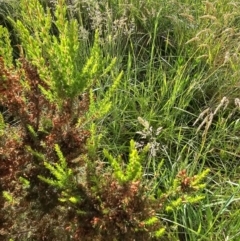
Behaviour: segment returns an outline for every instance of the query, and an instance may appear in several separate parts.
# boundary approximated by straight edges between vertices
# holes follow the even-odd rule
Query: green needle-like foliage
[[[0,25],[0,56],[4,58],[6,66],[9,67],[13,66],[12,65],[12,49],[10,39],[9,33],[7,29]]]
[[[172,187],[169,189],[167,193],[163,194],[164,195],[170,197],[171,197],[171,201],[167,205],[165,209],[167,212],[176,210],[184,204],[193,204],[198,203],[205,198],[205,195],[200,192],[206,187],[206,183],[202,183],[203,179],[205,179],[210,171],[210,169],[207,169],[192,177],[187,176],[186,170],[181,170],[173,181]]]
[[[13,203],[14,201],[14,197],[11,195],[12,194],[6,191],[3,191],[2,194],[5,199],[10,203]]]
[[[143,174],[142,163],[142,156],[138,154],[138,152],[135,146],[135,143],[132,139],[130,142],[128,165],[127,163],[126,166],[125,171],[122,167],[123,162],[119,156],[117,159],[112,156],[107,150],[104,150],[104,154],[110,163],[110,164],[113,169],[115,177],[120,183],[126,183],[130,181],[134,181],[141,180]],[[147,146],[144,150],[145,153],[148,148]]]
[[[65,159],[58,145],[56,143],[55,148],[55,150],[57,154],[59,159],[59,163],[51,164],[50,162],[46,161],[44,161],[44,165],[51,173],[55,178],[56,179],[53,179],[39,175],[39,179],[47,183],[52,186],[54,186],[60,189],[67,189],[72,183],[72,171],[71,169],[67,167],[67,164]]]
[[[45,11],[39,1],[31,0],[21,0],[20,6],[22,19],[15,20],[11,19],[12,24],[18,32],[21,43],[25,56],[38,70],[40,77],[48,86],[48,88],[41,86],[42,93],[52,102],[57,101],[60,105],[66,97],[72,99],[82,93],[93,84],[100,75],[100,70],[104,74],[110,70],[115,60],[107,66],[105,70],[102,65],[104,63],[99,44],[99,36],[98,31],[96,31],[93,45],[87,58],[87,52],[83,43],[79,41],[79,26],[76,19],[67,20],[67,7],[64,0],[59,0],[53,15],[53,17],[48,7]],[[49,34],[52,30],[53,24],[55,27],[55,35]],[[35,16],[34,18],[28,16]]]
[[[4,134],[5,128],[5,124],[4,119],[2,114],[0,112],[0,137]]]

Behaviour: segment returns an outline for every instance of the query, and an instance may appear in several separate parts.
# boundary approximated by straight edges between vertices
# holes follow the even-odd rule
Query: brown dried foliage
[[[6,119],[6,131],[4,135],[0,137],[0,191],[6,190],[11,192],[16,197],[21,196],[22,188],[18,180],[20,176],[28,179],[31,184],[31,188],[26,196],[29,201],[36,197],[43,207],[54,205],[53,200],[58,200],[52,189],[39,181],[37,175],[45,172],[43,164],[27,151],[27,145],[36,152],[44,154],[46,159],[55,162],[57,159],[54,149],[54,145],[58,143],[67,161],[68,161],[85,152],[84,146],[86,141],[89,136],[89,132],[76,126],[77,119],[84,115],[88,108],[89,102],[88,96],[84,95],[81,100],[76,100],[74,108],[71,100],[65,100],[62,112],[58,107],[56,103],[50,103],[40,91],[39,86],[40,85],[47,89],[47,85],[41,80],[36,69],[24,58],[19,59],[20,68],[7,69],[2,58],[0,58],[0,106],[5,109],[14,121],[14,123],[9,123]],[[16,231],[20,227],[15,227],[10,217],[15,217],[18,213],[16,210],[12,213],[4,207],[4,200],[0,196],[1,209],[0,214],[1,218],[0,223],[4,224],[0,226],[0,238],[4,230],[8,229],[10,233],[15,231],[10,228],[11,227]],[[50,127],[45,131],[42,130],[43,120],[48,120]],[[28,126],[32,127],[37,136],[34,137],[29,130]],[[27,206],[31,203],[25,200],[23,206]],[[46,195],[47,191],[50,194]]]
[[[27,146],[36,152],[44,154],[45,158],[53,162],[58,161],[53,145],[58,144],[74,173],[84,161],[75,163],[70,160],[86,153],[85,144],[90,132],[76,126],[78,118],[83,118],[89,106],[89,99],[87,94],[81,96],[75,103],[71,100],[64,100],[62,108],[58,108],[57,103],[50,103],[40,91],[39,84],[47,90],[47,85],[41,80],[36,69],[24,58],[19,59],[20,68],[7,69],[2,58],[0,58],[0,105],[4,107],[16,121],[12,124],[7,122],[6,133],[0,140],[0,191],[7,190],[18,200],[11,206],[0,197],[1,208],[0,213],[0,238],[6,239],[13,238],[17,240],[28,240],[27,236],[34,240],[60,240],[68,240],[70,236],[72,240],[111,240],[115,239],[120,240],[154,240],[151,234],[162,225],[158,222],[147,228],[143,221],[155,215],[155,210],[161,208],[158,202],[145,196],[146,188],[139,182],[130,182],[123,185],[118,183],[111,173],[103,172],[104,167],[103,163],[94,161],[86,168],[86,184],[78,184],[70,191],[73,195],[81,197],[81,202],[75,205],[70,203],[61,205],[58,200],[62,193],[37,178],[39,174],[45,176],[51,174],[45,168],[42,161],[28,151]],[[19,177],[24,177],[30,181],[30,187],[26,191],[19,181]],[[45,132],[41,130],[46,119],[50,124]],[[34,129],[35,137],[29,129],[29,125]]]
[[[113,240],[113,236],[117,240],[141,240],[139,241],[155,240],[152,234],[160,228],[162,224],[158,222],[150,226],[145,225],[144,221],[151,217],[155,216],[157,210],[161,208],[160,202],[154,199],[150,199],[146,194],[146,187],[139,181],[134,181],[123,184],[120,184],[110,173],[99,176],[93,173],[92,172],[91,176],[99,177],[95,180],[95,184],[92,183],[89,187],[86,187],[89,201],[86,203],[81,203],[78,208],[87,211],[88,215],[79,217],[79,226],[73,233],[74,240],[109,240]],[[96,186],[95,191],[90,190],[91,186]],[[69,226],[68,232],[73,231]]]

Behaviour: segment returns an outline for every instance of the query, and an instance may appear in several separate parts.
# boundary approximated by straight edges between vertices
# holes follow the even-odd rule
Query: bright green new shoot
[[[4,61],[7,67],[11,67],[12,65],[12,49],[10,39],[9,33],[7,29],[0,25],[0,57],[3,57],[4,59]]]
[[[47,183],[52,186],[54,186],[60,189],[66,189],[70,186],[72,185],[72,170],[67,167],[67,163],[61,151],[59,146],[56,143],[55,148],[55,150],[57,154],[59,159],[59,163],[51,164],[50,162],[44,161],[44,165],[51,173],[55,178],[56,179],[52,179],[44,177],[40,175],[37,177],[41,180]]]
[[[4,119],[2,114],[0,112],[0,137],[4,134],[5,126],[5,124]]]
[[[118,181],[122,183],[126,183],[130,181],[134,181],[141,180],[143,174],[142,161],[142,156],[139,155],[136,148],[135,143],[132,139],[130,142],[129,155],[129,161],[127,165],[126,163],[126,167],[124,170],[122,167],[123,162],[121,158],[119,156],[117,159],[112,156],[107,150],[104,150],[104,154],[110,163],[111,167],[113,168],[114,174],[114,175]],[[148,147],[148,145],[144,150],[145,153]]]
[[[12,204],[14,204],[15,200],[14,202],[14,198],[11,193],[7,191],[3,191],[2,194],[6,201],[7,201]]]

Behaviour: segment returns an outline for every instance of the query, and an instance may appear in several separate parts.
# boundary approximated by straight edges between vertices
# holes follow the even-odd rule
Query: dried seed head
[[[199,18],[202,19],[207,19],[215,21],[218,19],[214,16],[212,15],[207,14],[209,15],[204,15]]]
[[[240,99],[239,98],[235,98],[235,103],[236,107],[240,109]]]

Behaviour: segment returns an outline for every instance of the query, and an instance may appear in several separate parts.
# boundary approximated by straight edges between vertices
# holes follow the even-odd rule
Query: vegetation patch
[[[240,132],[239,59],[239,3],[226,0],[214,2],[202,1],[152,1],[78,0],[74,1],[62,0],[13,0],[0,2],[0,208],[0,240],[84,240],[120,240],[167,240],[172,241],[239,240],[239,160],[240,156],[239,137]]]

